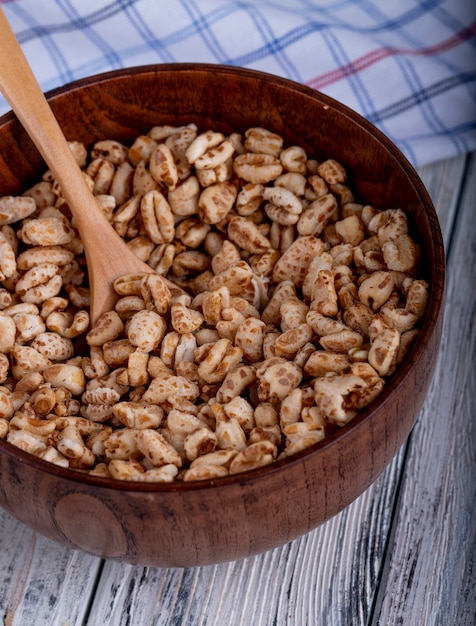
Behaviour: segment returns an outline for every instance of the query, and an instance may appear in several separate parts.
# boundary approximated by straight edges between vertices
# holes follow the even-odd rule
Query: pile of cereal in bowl
[[[138,137],[129,148],[114,140],[99,141],[89,153],[81,143],[69,143],[100,206],[116,231],[156,273],[122,275],[114,284],[118,297],[115,309],[103,314],[90,329],[88,279],[82,245],[67,206],[50,172],[20,197],[0,197],[0,437],[35,456],[64,467],[119,480],[162,482],[213,479],[261,467],[310,447],[349,422],[376,397],[404,359],[414,341],[426,309],[429,285],[418,276],[420,249],[409,233],[406,213],[400,208],[385,209],[360,203],[349,188],[345,169],[331,157],[319,163],[298,146],[283,147],[283,138],[261,127],[228,136],[212,130],[202,133],[192,124],[181,127],[159,126]],[[176,293],[162,280],[165,276],[187,293]]]

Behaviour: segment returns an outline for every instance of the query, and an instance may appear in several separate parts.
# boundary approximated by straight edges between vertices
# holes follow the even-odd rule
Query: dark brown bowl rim
[[[151,64],[113,70],[78,79],[63,86],[52,89],[45,93],[48,101],[86,87],[126,76],[130,76],[173,71],[178,73],[194,71],[238,74],[242,77],[269,81],[302,94],[334,108],[373,135],[392,156],[404,172],[413,186],[432,223],[432,238],[434,250],[434,267],[439,271],[433,271],[428,310],[416,341],[404,363],[387,383],[380,395],[350,422],[320,442],[289,457],[276,461],[269,465],[230,476],[186,482],[180,481],[170,483],[130,481],[123,481],[95,476],[82,471],[62,467],[41,459],[10,444],[5,439],[0,439],[0,453],[42,472],[48,473],[64,480],[127,492],[165,493],[215,489],[233,484],[259,481],[261,476],[281,472],[305,459],[333,446],[361,428],[363,424],[374,417],[377,411],[384,408],[393,394],[398,392],[399,385],[405,381],[422,356],[426,344],[436,327],[441,312],[445,285],[445,263],[443,239],[437,215],[430,197],[417,172],[399,148],[381,131],[361,115],[346,105],[319,91],[289,79],[258,70],[226,65],[201,63],[170,63],[166,64]],[[0,127],[16,116],[10,111],[0,116]]]

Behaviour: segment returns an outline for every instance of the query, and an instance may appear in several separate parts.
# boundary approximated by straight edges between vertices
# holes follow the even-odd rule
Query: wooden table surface
[[[476,153],[429,165],[419,170],[438,211],[447,251],[447,288],[443,337],[438,365],[428,397],[413,432],[387,470],[359,499],[330,521],[300,539],[275,550],[241,561],[190,569],[167,569],[133,566],[99,559],[67,548],[37,534],[0,509],[0,623],[9,626],[121,625],[282,626],[376,626],[473,626],[476,622],[476,547],[474,506],[476,478],[475,377],[476,203]]]

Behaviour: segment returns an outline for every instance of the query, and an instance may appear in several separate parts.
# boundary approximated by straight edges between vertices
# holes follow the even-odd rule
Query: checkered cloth
[[[0,0],[6,14],[44,91],[78,78],[112,69],[151,63],[194,62],[219,63],[258,69],[304,83],[333,97],[357,111],[382,130],[416,166],[476,149],[476,1],[470,0],[162,0]],[[0,114],[9,109],[3,98],[0,102]]]

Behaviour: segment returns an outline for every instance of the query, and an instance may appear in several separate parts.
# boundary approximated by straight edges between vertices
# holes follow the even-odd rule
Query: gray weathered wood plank
[[[476,157],[472,155],[448,255],[448,278],[442,348],[438,366],[428,401],[411,436],[405,473],[396,519],[385,584],[386,591],[377,624],[410,624],[471,626],[475,623],[476,601],[476,581],[474,574],[476,555],[476,519],[474,510],[476,478],[476,423],[474,416],[476,389],[475,363],[476,343],[476,218]]]
[[[23,525],[4,511],[0,511],[0,623],[6,626],[31,626],[36,624],[79,625],[83,623],[91,595],[94,590],[101,560],[97,558],[72,550],[42,536]]]
[[[391,507],[401,468],[400,454],[374,485],[349,507],[328,523],[286,546],[240,561],[208,567],[177,569],[145,568],[106,562],[90,614],[89,624],[134,624],[162,626],[173,624],[188,625],[217,625],[259,624],[263,626],[278,624],[350,624],[352,615],[360,615],[364,624],[368,618],[385,546],[385,539],[391,517]]]

